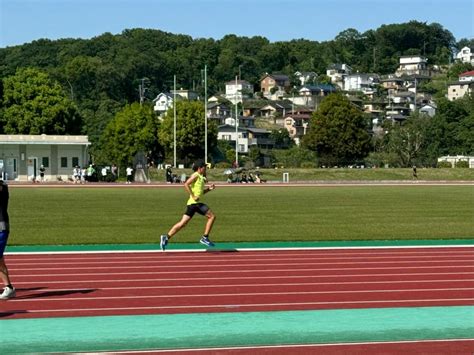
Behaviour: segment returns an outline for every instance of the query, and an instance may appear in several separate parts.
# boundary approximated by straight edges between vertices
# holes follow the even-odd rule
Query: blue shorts
[[[9,231],[0,231],[0,258],[2,258],[5,250],[8,239],[9,233]]]

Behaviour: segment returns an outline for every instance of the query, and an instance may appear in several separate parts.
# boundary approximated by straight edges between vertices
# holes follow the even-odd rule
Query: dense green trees
[[[352,104],[346,97],[339,94],[331,94],[322,101],[318,109],[313,115],[308,133],[302,138],[302,146],[306,148],[317,152],[320,165],[331,166],[341,164],[352,164],[362,160],[366,157],[370,149],[369,122],[360,109]]]
[[[104,131],[102,138],[102,151],[96,155],[105,163],[113,162],[120,166],[126,166],[132,163],[134,157],[137,153],[142,152],[152,158],[158,155],[161,149],[158,138],[159,121],[149,106],[140,106],[137,102],[126,106],[116,114],[114,118],[107,126]]]
[[[176,106],[176,138],[177,158],[181,161],[186,161],[190,162],[196,159],[203,159],[205,154],[205,147],[204,143],[205,133],[205,128],[204,107],[203,103],[195,101],[179,101]],[[167,157],[173,157],[174,153],[174,112],[172,107],[167,113],[163,121],[159,134],[159,139],[164,148]],[[212,122],[208,122],[208,152],[212,151],[217,145],[217,126]]]
[[[9,134],[76,134],[80,132],[80,128],[81,122],[75,106],[64,94],[60,85],[49,78],[47,74],[36,69],[28,68],[23,69],[19,69],[16,74],[8,77],[3,80],[3,84],[2,117],[0,117],[0,131]]]
[[[180,87],[196,90],[202,97],[204,92],[202,72],[205,64],[208,69],[208,95],[223,92],[225,83],[238,75],[258,87],[259,80],[265,72],[279,72],[291,75],[296,71],[314,71],[322,76],[331,63],[348,63],[355,71],[385,74],[394,72],[398,65],[399,56],[409,54],[427,55],[429,64],[447,64],[454,47],[472,46],[472,40],[462,39],[457,43],[451,33],[440,25],[412,21],[407,23],[384,25],[379,28],[362,33],[350,28],[339,33],[333,41],[320,42],[304,39],[273,43],[261,36],[243,37],[228,35],[218,40],[178,35],[150,29],[128,29],[117,35],[105,33],[89,40],[75,39],[49,40],[43,39],[19,46],[0,48],[0,76],[3,88],[0,92],[0,131],[11,133],[87,134],[93,144],[91,150],[96,157],[110,149],[113,158],[123,160],[112,153],[118,148],[111,143],[118,138],[114,134],[125,119],[121,116],[151,117],[143,112],[139,113],[129,105],[139,100],[138,85],[146,78],[146,101],[148,105],[159,92],[172,90],[173,75],[177,75]],[[456,104],[441,103],[439,115],[432,120],[437,123],[431,134],[439,138],[437,145],[429,143],[433,153],[472,153],[472,110],[468,104],[461,108]],[[196,117],[203,117],[202,108],[195,107],[191,110],[183,110],[183,117],[190,117],[189,125],[195,130],[192,140],[186,131],[178,149],[181,158],[203,156],[203,129]],[[358,159],[365,153],[366,146],[349,146],[345,152],[339,147],[331,158]],[[160,139],[170,155],[169,114],[163,124]],[[468,67],[454,64],[448,74],[450,80]],[[314,136],[307,146],[320,151],[329,142],[319,143]],[[215,145],[215,132],[212,126],[209,135],[209,148]],[[434,93],[446,88],[440,83],[429,88]],[[346,107],[347,112],[355,114],[355,121],[360,121],[360,114]],[[352,138],[339,137],[340,141],[353,142]],[[357,134],[344,127],[347,135]]]

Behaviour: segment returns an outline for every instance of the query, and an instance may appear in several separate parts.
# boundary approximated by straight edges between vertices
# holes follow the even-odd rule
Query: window
[[[67,157],[61,157],[60,164],[61,168],[66,168],[68,167],[67,160],[68,160]]]
[[[42,157],[42,165],[46,168],[50,167],[49,166],[49,157]]]
[[[80,166],[79,165],[79,158],[77,157],[73,157],[72,160],[72,167]]]
[[[241,144],[239,144],[239,152],[245,152],[245,145]]]

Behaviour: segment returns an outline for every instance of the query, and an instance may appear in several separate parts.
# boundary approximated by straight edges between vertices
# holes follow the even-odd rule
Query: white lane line
[[[316,265],[365,265],[370,264],[374,265],[381,264],[389,264],[400,265],[417,263],[415,264],[456,264],[460,263],[463,264],[467,262],[469,267],[470,266],[474,268],[474,262],[472,258],[467,259],[445,260],[402,261],[366,261],[344,262],[300,262],[300,260],[288,263],[283,262],[277,263],[244,263],[232,264],[226,263],[228,260],[223,260],[221,264],[217,264],[206,262],[206,268],[219,267],[244,267],[267,266],[271,267],[278,266],[293,266]],[[111,269],[155,269],[158,267],[163,267],[165,263],[160,263],[160,261],[155,261],[154,265],[149,265],[132,266],[126,263],[114,263],[114,265],[121,264],[118,266],[92,266],[91,264],[87,264],[80,267],[76,266],[68,267],[50,267],[18,268],[19,265],[13,263],[9,268],[10,271],[22,271],[45,270],[77,270],[94,268],[95,270],[102,269],[108,270]],[[195,267],[195,265],[183,265],[181,263],[178,265],[173,265],[168,267],[183,269],[191,267]]]
[[[461,338],[459,339],[432,339],[411,340],[389,341],[375,341],[357,342],[325,343],[301,344],[262,345],[248,346],[211,347],[207,348],[190,348],[168,349],[129,350],[114,350],[113,352],[106,350],[92,352],[80,353],[89,355],[96,354],[105,354],[109,353],[118,354],[153,353],[165,353],[174,352],[178,353],[183,352],[208,352],[242,350],[256,350],[254,351],[270,349],[288,349],[290,354],[292,348],[302,348],[306,349],[326,347],[346,347],[372,345],[424,344],[441,343],[474,342],[474,339],[467,339]],[[346,349],[350,351],[352,349]]]
[[[349,282],[315,282],[293,283],[277,283],[231,284],[183,285],[165,286],[135,286],[101,287],[97,289],[101,291],[114,290],[130,290],[163,289],[181,289],[204,288],[216,288],[239,287],[267,287],[298,286],[332,286],[355,285],[359,285],[364,286],[368,284],[382,284],[429,283],[459,283],[474,282],[474,279],[470,279],[454,280],[451,279],[447,280],[420,280],[398,281],[371,281]],[[50,287],[37,290],[28,290],[28,292],[35,293],[39,293],[55,291],[71,291],[71,288],[48,288]],[[128,284],[133,284],[138,280],[121,280],[121,282],[125,282]],[[72,291],[81,290],[89,290],[92,288],[76,288]],[[17,288],[20,289],[23,284],[21,283],[16,283]],[[151,280],[139,280],[142,281],[159,281],[157,280]]]
[[[406,270],[411,269],[463,269],[465,268],[474,269],[474,265],[470,266],[416,266],[394,267],[380,267],[358,268],[315,268],[293,269],[283,268],[285,269],[274,269],[268,270],[268,269],[232,270],[206,270],[192,271],[188,270],[182,271],[164,271],[142,272],[117,272],[97,273],[93,270],[89,273],[78,273],[56,274],[51,273],[45,274],[36,274],[32,273],[27,275],[14,274],[15,278],[53,277],[70,276],[87,276],[122,275],[156,275],[179,274],[205,274],[240,273],[254,273],[258,272],[265,273],[273,273],[278,272],[283,273],[300,272],[335,271],[369,270],[389,270],[393,269],[397,270],[402,269]],[[16,272],[21,270],[15,269]]]
[[[432,292],[451,291],[474,291],[474,288],[438,288],[416,289],[401,289],[389,290],[385,289],[379,290],[356,290],[334,291],[304,291],[294,292],[290,291],[280,292],[265,292],[243,293],[216,293],[194,294],[188,294],[184,295],[179,293],[175,294],[157,295],[139,295],[135,294],[128,296],[114,296],[92,297],[64,297],[52,298],[54,297],[42,298],[21,298],[21,296],[9,300],[9,302],[16,303],[22,302],[69,301],[82,301],[136,299],[148,299],[189,298],[202,297],[206,298],[215,297],[235,297],[258,296],[280,296],[297,295],[295,296],[334,294],[365,294],[378,293],[389,294],[398,292],[399,293]]]
[[[265,252],[270,251],[274,252],[287,251],[316,251],[353,250],[367,250],[367,254],[372,250],[387,250],[396,249],[400,250],[405,249],[447,249],[446,252],[449,252],[448,249],[462,248],[474,248],[474,244],[461,244],[459,245],[429,245],[407,246],[351,246],[329,247],[293,247],[271,248],[233,248],[233,250],[240,252]],[[161,254],[157,243],[157,248],[153,250],[114,250],[92,251],[47,251],[25,252],[6,252],[5,255],[63,255],[74,254],[78,255],[87,254],[110,254],[155,253]],[[206,253],[206,249],[168,249],[166,253],[175,253],[179,254],[184,253]],[[423,253],[423,250],[413,252],[416,253]],[[347,255],[351,255],[351,253],[347,253]],[[225,247],[230,248],[230,246]]]
[[[315,302],[283,303],[270,303],[248,304],[230,304],[208,305],[196,305],[174,306],[153,306],[131,307],[117,307],[101,308],[55,309],[28,310],[28,313],[46,313],[77,312],[83,312],[112,311],[129,311],[127,312],[146,310],[166,310],[170,309],[174,310],[191,309],[235,309],[244,308],[267,307],[288,307],[311,306],[323,305],[360,304],[379,304],[394,303],[398,304],[403,303],[422,303],[445,302],[463,302],[474,301],[474,298],[452,298],[450,299],[431,299],[397,300],[349,301],[337,301]],[[3,312],[9,312],[7,309]]]
[[[203,259],[198,260],[194,259],[185,261],[179,260],[180,261],[152,258],[135,258],[138,260],[133,260],[121,258],[111,258],[107,257],[107,261],[102,258],[98,258],[90,259],[86,258],[45,260],[44,258],[32,259],[36,261],[28,259],[23,259],[13,260],[9,257],[9,264],[16,266],[31,266],[48,265],[52,264],[59,265],[64,264],[69,266],[73,260],[75,265],[87,265],[96,264],[100,265],[117,264],[123,265],[156,262],[161,265],[168,264],[181,264],[186,263],[191,265],[203,263]],[[412,262],[419,259],[433,259],[433,255],[427,256],[377,256],[357,257],[351,256],[351,260],[376,260],[380,259],[386,262],[393,262],[402,259],[409,259],[405,262]],[[238,257],[232,256],[232,258],[227,257],[213,258],[207,258],[205,262],[225,262],[231,260],[241,262],[255,262],[256,258]],[[465,257],[467,261],[473,261],[474,253],[472,254],[462,254],[450,256],[442,255],[436,256],[436,260],[445,261],[444,259],[451,260]],[[316,259],[320,261],[334,261],[341,260],[341,258],[325,257],[310,257],[305,254],[305,256],[298,255],[298,261],[304,261],[309,260],[313,261]],[[295,260],[294,256],[290,258],[282,257],[257,257],[261,261],[290,261]],[[347,257],[343,257],[342,260],[347,260]]]
[[[82,280],[72,279],[74,280],[48,281],[23,281],[15,282],[15,284],[29,285],[30,284],[36,285],[37,284],[51,284],[58,283],[62,284],[67,283],[78,283],[82,284],[85,282],[89,283],[96,282],[102,282],[100,283],[110,282],[114,283],[120,281],[127,282],[146,281],[150,281],[154,282],[158,281],[162,282],[175,281],[225,280],[260,280],[263,278],[259,276],[241,276],[237,277],[219,277],[175,278],[165,279],[161,278],[145,279],[120,279],[116,278],[110,279],[102,279],[96,280],[92,279]],[[335,275],[294,275],[288,276],[284,275],[280,276],[265,276],[265,279],[293,279],[328,278],[352,278],[356,277],[358,278],[379,277],[418,276],[463,275],[473,275],[474,272],[436,272],[434,273],[407,273],[385,274],[357,274]],[[85,275],[89,276],[91,275],[87,274]],[[16,279],[19,276],[15,276]]]

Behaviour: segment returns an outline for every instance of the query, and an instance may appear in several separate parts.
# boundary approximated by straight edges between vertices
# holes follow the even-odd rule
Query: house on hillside
[[[45,175],[45,181],[57,181],[59,177],[65,181],[72,175],[73,168],[77,166],[85,167],[89,162],[88,147],[91,146],[87,136],[71,136],[49,135],[0,135],[0,173],[4,180],[29,181],[33,181],[38,178],[41,164],[46,168]]]
[[[286,92],[290,87],[290,80],[287,75],[279,74],[270,74],[266,73],[264,77],[260,81],[261,92],[264,97],[271,98],[279,98],[283,97]]]
[[[260,117],[271,118],[274,123],[278,124],[283,125],[283,118],[286,114],[292,110],[292,105],[291,101],[287,100],[279,100],[275,101],[270,101],[264,106],[260,108],[259,115]]]
[[[469,71],[464,73],[460,74],[459,81],[448,84],[448,92],[447,96],[448,100],[453,101],[462,97],[469,93],[470,95],[474,94],[474,71]]]
[[[327,67],[326,74],[331,79],[331,83],[337,86],[341,89],[345,88],[344,87],[344,81],[346,76],[352,74],[352,68],[346,64],[331,64],[328,69]]]
[[[355,73],[356,74],[346,75],[344,82],[344,90],[349,92],[354,91],[358,91],[362,92],[367,95],[373,94],[376,90],[377,86],[380,82],[379,75],[375,74]]]
[[[225,87],[226,87],[225,92],[225,96],[228,100],[234,104],[237,102],[242,102],[244,98],[248,98],[253,96],[254,90],[253,85],[248,82],[249,81],[243,80],[233,80],[226,82]]]
[[[312,71],[306,72],[302,72],[298,71],[294,73],[295,77],[300,81],[300,85],[303,86],[307,84],[313,83],[317,78],[318,77],[317,73],[316,73]]]
[[[164,115],[168,110],[169,109],[173,107],[174,97],[171,93],[165,92],[161,92],[163,93],[158,94],[156,98],[153,101],[153,109],[156,114],[160,115]],[[177,96],[176,99],[178,101],[182,99],[182,98]]]
[[[399,77],[403,76],[412,75],[419,75],[430,76],[430,72],[428,69],[427,63],[428,59],[423,56],[417,56],[403,56],[399,58],[399,66],[395,73],[395,75]]]
[[[464,47],[457,53],[456,58],[459,61],[465,63],[469,63],[473,65],[474,65],[474,51],[472,48],[465,46],[467,47]]]
[[[303,136],[306,135],[312,115],[312,110],[298,110],[293,113],[290,113],[284,117],[284,126],[288,131],[290,137],[294,140],[297,145],[299,145]]]

